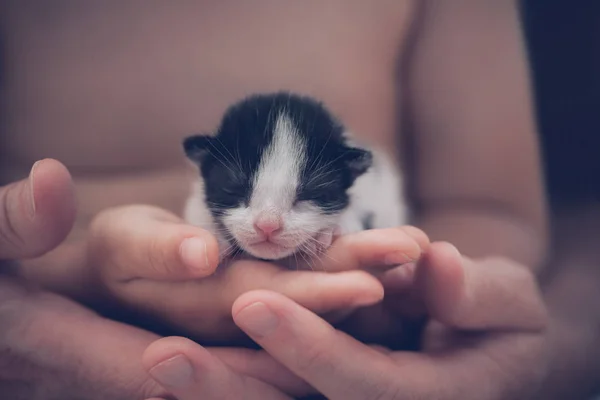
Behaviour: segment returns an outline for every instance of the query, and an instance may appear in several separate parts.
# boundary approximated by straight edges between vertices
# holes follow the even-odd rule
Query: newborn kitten
[[[222,259],[242,252],[262,260],[280,260],[292,256],[307,260],[318,255],[330,245],[335,234],[344,234],[371,228],[381,228],[399,226],[405,223],[407,210],[403,196],[400,176],[391,162],[382,152],[359,147],[351,142],[345,128],[322,104],[311,98],[289,93],[282,92],[251,96],[231,106],[225,114],[215,134],[187,137],[184,142],[185,154],[199,167],[200,179],[196,181],[185,208],[184,217],[187,222],[211,231],[218,238]]]

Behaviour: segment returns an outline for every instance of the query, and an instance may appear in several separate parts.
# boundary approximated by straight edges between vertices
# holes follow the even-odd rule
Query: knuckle
[[[301,349],[302,357],[298,357],[297,368],[301,371],[313,371],[317,369],[320,371],[333,371],[335,367],[333,364],[330,354],[330,350],[333,344],[328,340],[313,342],[305,348]]]

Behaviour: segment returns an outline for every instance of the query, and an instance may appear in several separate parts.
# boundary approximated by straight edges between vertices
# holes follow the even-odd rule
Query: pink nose
[[[280,230],[281,230],[282,226],[281,222],[277,220],[257,220],[254,224],[255,229],[259,232],[261,232],[267,236],[272,235]]]

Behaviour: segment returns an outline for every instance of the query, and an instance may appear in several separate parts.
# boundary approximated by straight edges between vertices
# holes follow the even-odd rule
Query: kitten
[[[204,228],[215,234],[219,242],[222,258],[242,252],[262,260],[279,260],[291,257],[315,257],[328,247],[336,234],[345,234],[371,228],[384,228],[406,224],[407,210],[403,195],[401,175],[383,152],[367,149],[352,143],[344,126],[319,102],[311,98],[290,93],[281,92],[251,96],[231,106],[226,112],[215,134],[192,136],[184,140],[185,155],[199,167],[200,179],[195,183],[185,208],[184,217],[187,222]]]

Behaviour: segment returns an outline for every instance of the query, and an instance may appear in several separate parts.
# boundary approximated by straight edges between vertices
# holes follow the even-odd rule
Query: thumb
[[[50,250],[62,242],[69,232],[74,222],[76,208],[74,192],[71,178],[67,169],[60,163],[50,158],[34,163],[28,178],[0,188],[0,259],[32,258],[40,255]]]
[[[218,245],[215,237],[203,229],[186,224],[174,214],[156,207],[141,205],[134,205],[109,209],[99,214],[91,224],[88,250],[91,258],[109,280],[125,282],[140,278],[163,281],[174,281],[205,277],[213,273],[218,263]]]
[[[416,285],[422,292],[423,299],[432,318],[448,326],[461,330],[485,330],[489,329],[520,330],[530,330],[537,331],[545,328],[547,315],[535,277],[528,268],[508,259],[492,258],[473,260],[462,256],[453,245],[443,242],[432,243],[427,254],[420,260],[416,270]]]

